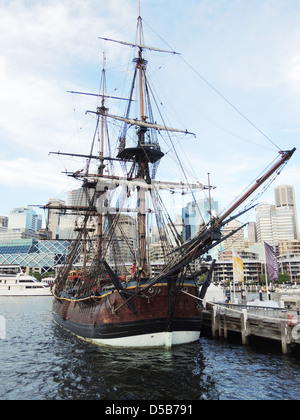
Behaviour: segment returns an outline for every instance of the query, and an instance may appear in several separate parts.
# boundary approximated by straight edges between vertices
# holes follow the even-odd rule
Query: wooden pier
[[[300,346],[300,318],[295,311],[286,311],[281,308],[255,307],[244,305],[220,304],[209,304],[207,309],[203,310],[202,322],[204,335],[206,331],[211,332],[213,337],[223,337],[227,339],[229,333],[236,333],[240,335],[243,345],[248,345],[251,337],[258,337],[275,341],[281,342],[282,350],[282,354],[290,354],[292,347]]]

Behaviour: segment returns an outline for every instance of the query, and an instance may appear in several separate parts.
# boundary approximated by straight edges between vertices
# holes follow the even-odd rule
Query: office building
[[[23,229],[31,230],[35,232],[41,228],[42,222],[42,216],[38,215],[34,210],[28,207],[21,207],[19,208],[15,208],[9,212],[9,217],[8,226],[8,230]]]
[[[223,283],[228,284],[233,282],[233,264],[232,259],[227,261],[220,261],[216,262],[216,263],[213,275],[213,281],[217,283]],[[249,282],[256,283],[260,283],[260,276],[262,273],[262,262],[259,260],[249,260],[243,259],[244,267],[244,280],[246,284]]]
[[[292,208],[288,207],[276,207],[275,205],[265,204],[256,207],[256,216],[257,238],[258,242],[266,242],[272,246],[276,246],[281,241],[290,241],[295,239],[295,223],[294,212]]]
[[[37,238],[37,233],[42,227],[42,216],[37,214],[34,210],[28,207],[21,207],[12,209],[9,214],[9,218],[2,217],[1,219],[2,221],[0,227],[0,241],[22,240],[25,239],[33,239]]]
[[[278,255],[281,256],[288,256],[292,257],[296,256],[300,257],[300,241],[296,240],[292,240],[294,241],[280,241],[278,245]]]
[[[83,220],[83,219],[75,215],[65,214],[62,209],[58,215],[56,210],[57,219],[53,219],[53,225],[52,229],[54,229],[55,224],[58,223],[60,224],[56,226],[56,239],[73,240],[78,236],[74,229],[76,226],[76,220],[78,227]],[[92,190],[88,190],[88,197],[85,189],[81,188],[68,192],[67,207],[78,206],[86,206],[90,198],[91,201],[93,192]],[[88,227],[91,229],[96,227],[96,221],[90,221]],[[58,201],[65,204],[64,202]],[[53,237],[54,232],[51,236]]]
[[[245,248],[245,244],[244,229],[240,229],[239,231],[224,241],[224,250],[232,252],[233,247],[235,251],[240,252],[244,250]],[[223,237],[225,237],[230,234],[234,231],[238,229],[242,226],[240,222],[236,221],[232,221],[226,225],[223,230]]]
[[[280,255],[278,259],[279,262],[280,272],[288,275],[290,282],[294,283],[295,282],[300,282],[300,256],[298,255]]]
[[[131,266],[135,261],[136,250],[137,246],[136,233],[136,224],[135,219],[128,215],[120,215],[118,218],[118,222],[115,231],[115,236],[110,242],[108,250],[108,259],[112,264],[117,255],[120,263],[122,261],[126,265]]]
[[[263,204],[256,207],[256,216],[257,238],[258,242],[266,242],[271,245],[275,245],[275,236],[273,220],[273,216],[275,212],[275,206],[268,204]]]
[[[8,227],[8,217],[4,216],[0,216],[0,228],[4,228],[7,229]]]
[[[293,215],[293,225],[294,239],[299,239],[298,214],[297,216],[296,199],[295,194],[294,187],[289,185],[285,185],[274,188],[275,198],[275,203],[276,209],[288,209],[292,211]]]
[[[183,223],[183,237],[184,241],[188,240],[195,237],[199,231],[202,224],[207,224],[212,216],[216,217],[219,213],[219,206],[217,201],[211,199],[211,203],[206,199],[193,202],[187,204],[182,213]],[[209,214],[211,210],[212,215]]]
[[[295,215],[293,209],[289,207],[276,207],[275,218],[276,240],[276,244],[281,241],[292,240],[297,238],[295,227]]]
[[[48,202],[47,207],[48,207],[47,214],[47,220],[46,222],[47,230],[52,239],[58,239],[59,237],[59,229],[61,217],[63,216],[64,212],[63,208],[66,204],[65,201],[51,198]],[[62,209],[57,209],[57,207],[62,207]],[[51,207],[53,207],[52,211]]]
[[[256,223],[254,222],[249,222],[248,227],[248,243],[251,244],[257,243],[257,234]]]

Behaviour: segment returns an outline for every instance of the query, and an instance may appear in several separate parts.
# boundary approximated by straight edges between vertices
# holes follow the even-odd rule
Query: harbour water
[[[94,399],[107,401],[116,400],[188,400],[245,400],[249,399],[270,400],[300,400],[300,356],[293,355],[288,357],[281,356],[280,348],[273,348],[265,343],[258,346],[245,348],[238,343],[226,342],[203,338],[197,343],[166,350],[162,349],[136,350],[102,348],[86,343],[71,335],[53,323],[51,311],[52,297],[0,298],[0,318],[5,321],[5,336],[0,337],[0,400],[49,400]]]

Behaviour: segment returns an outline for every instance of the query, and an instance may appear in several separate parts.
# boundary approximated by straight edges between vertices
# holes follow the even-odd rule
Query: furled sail
[[[146,183],[146,181],[141,179],[127,180],[129,179],[115,178],[116,179],[101,177],[99,180],[99,177],[95,177],[94,179],[98,180],[97,191],[104,191],[110,189],[113,184],[115,189],[115,187],[121,185],[125,185],[129,188],[137,187],[142,188],[146,190],[153,190],[151,189],[162,190],[164,189],[169,190],[177,190],[175,189],[184,190],[188,189],[193,190],[204,190],[205,186],[201,183],[191,184],[181,182],[177,182],[161,181],[152,180],[151,184]]]
[[[168,53],[176,55],[180,55],[181,54],[174,51],[159,49],[155,47],[151,47],[139,44],[136,44],[123,41],[115,40],[107,38],[99,37],[99,39],[100,39],[111,42],[118,43],[122,45],[131,46],[129,47],[135,48],[135,47],[139,48],[143,50],[147,49],[147,50],[159,52]]]
[[[169,127],[163,125],[159,125],[155,123],[151,123],[143,121],[136,119],[132,119],[118,116],[112,115],[105,113],[105,117],[111,118],[120,121],[122,121],[128,124],[133,126],[137,126],[142,128],[146,128],[154,129],[160,131],[165,131],[174,132],[192,135],[196,137],[196,133],[192,133],[187,130],[182,130]],[[88,113],[93,113],[97,114],[101,113],[101,109],[100,108],[99,112],[89,111],[86,112]]]

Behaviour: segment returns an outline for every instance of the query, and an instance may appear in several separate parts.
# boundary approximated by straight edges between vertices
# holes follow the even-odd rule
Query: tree
[[[289,277],[287,273],[279,273],[279,278],[278,282],[281,284],[282,283],[286,283],[290,282],[290,281]]]

